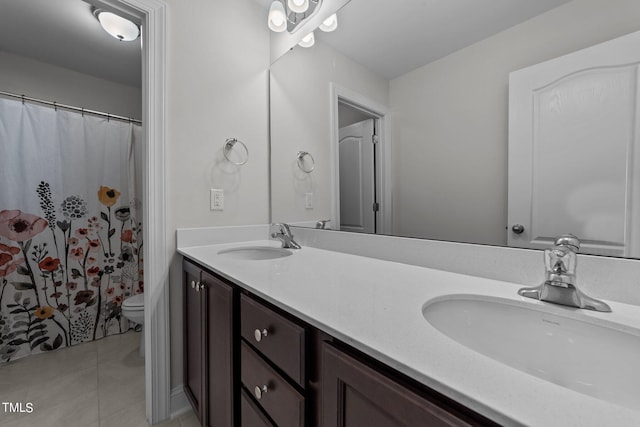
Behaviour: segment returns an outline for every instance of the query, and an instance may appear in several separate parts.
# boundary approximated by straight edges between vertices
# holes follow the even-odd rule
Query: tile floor
[[[0,366],[0,427],[33,427],[37,426],[54,427],[148,427],[145,416],[144,361],[138,354],[140,336],[138,332],[131,331],[125,334],[111,336],[101,340],[28,357]],[[162,427],[196,427],[198,423],[193,411],[176,418],[156,425]],[[32,402],[33,408],[32,413],[14,413],[6,412],[1,402]]]

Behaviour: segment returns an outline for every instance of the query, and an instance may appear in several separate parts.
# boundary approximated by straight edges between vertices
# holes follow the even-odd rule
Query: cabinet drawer
[[[262,412],[262,411],[255,403],[249,395],[247,391],[243,388],[241,392],[241,427],[275,427]]]
[[[241,342],[241,380],[244,387],[254,394],[259,405],[265,410],[279,427],[296,427],[304,425],[304,397],[293,388],[286,380],[281,377],[246,344]],[[256,389],[261,390],[257,393]]]
[[[304,387],[305,383],[305,368],[304,364],[305,332],[304,328],[296,324],[256,301],[245,295],[241,295],[241,333],[242,337],[299,384]]]

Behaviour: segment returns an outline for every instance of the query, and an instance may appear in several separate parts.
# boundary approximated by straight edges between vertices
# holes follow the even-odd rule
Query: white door
[[[374,136],[374,119],[369,119],[339,129],[339,180],[340,192],[339,196],[340,210],[340,230],[347,231],[369,233],[375,233],[375,213],[374,209],[375,195]]]
[[[576,234],[582,243],[581,253],[640,257],[640,185],[640,147],[638,143],[638,65],[640,61],[640,31],[559,58],[510,73],[509,89],[508,245],[519,247],[542,248],[550,246],[556,236],[565,233]],[[525,230],[517,234],[519,224]]]

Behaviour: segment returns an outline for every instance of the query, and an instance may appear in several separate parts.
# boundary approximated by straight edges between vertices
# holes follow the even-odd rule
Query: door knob
[[[263,385],[261,386],[256,386],[254,389],[254,393],[255,397],[259,400],[261,399],[263,394],[268,392],[268,387],[267,385]]]
[[[268,330],[266,329],[261,329],[263,330],[257,329],[254,332],[254,337],[257,342],[261,342],[262,338],[268,336]]]
[[[520,234],[524,232],[525,230],[524,226],[520,224],[516,224],[512,226],[512,231],[516,234]]]

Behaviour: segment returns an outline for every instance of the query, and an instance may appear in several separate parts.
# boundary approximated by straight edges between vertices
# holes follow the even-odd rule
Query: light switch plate
[[[224,210],[224,190],[220,189],[210,189],[210,209],[214,211],[220,211]]]
[[[308,209],[313,209],[313,193],[306,193],[305,196],[305,208]]]

